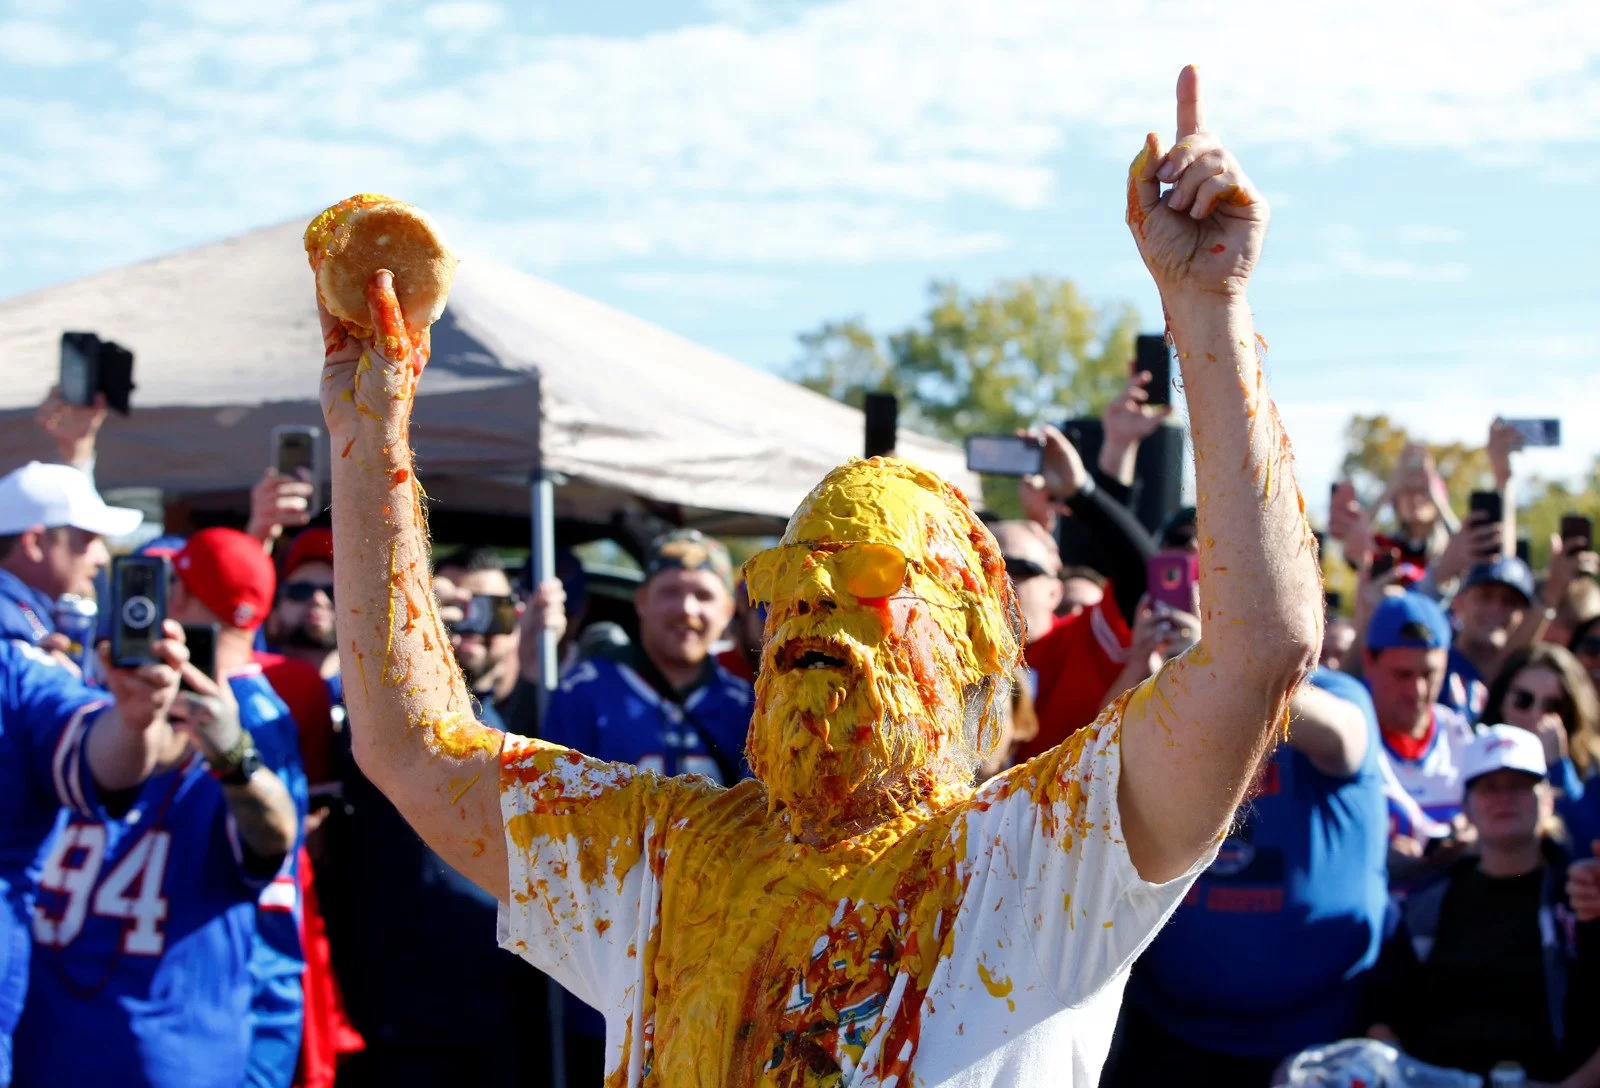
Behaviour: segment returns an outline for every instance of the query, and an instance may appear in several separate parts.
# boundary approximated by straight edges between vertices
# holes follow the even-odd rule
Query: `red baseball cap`
[[[174,570],[186,589],[215,615],[220,622],[240,630],[253,631],[263,623],[271,608],[276,587],[276,578],[272,564],[259,540],[240,531],[226,528],[209,528],[194,534],[173,560]]]
[[[283,574],[286,579],[301,565],[307,562],[318,561],[333,565],[333,541],[331,530],[323,528],[305,529],[295,537],[289,549],[283,565]]]

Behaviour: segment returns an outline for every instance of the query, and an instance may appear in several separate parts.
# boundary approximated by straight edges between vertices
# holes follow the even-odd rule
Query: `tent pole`
[[[530,571],[533,590],[554,576],[554,489],[552,477],[541,469],[535,469],[530,480]],[[564,989],[554,978],[546,977],[547,1017],[550,1035],[551,1088],[567,1088]],[[550,695],[557,683],[559,658],[558,642],[553,632],[546,630],[540,632],[537,653],[538,670],[536,723],[542,723]]]

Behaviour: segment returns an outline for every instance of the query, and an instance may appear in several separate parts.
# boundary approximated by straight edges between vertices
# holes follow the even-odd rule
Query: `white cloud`
[[[0,60],[21,66],[41,68],[56,68],[87,64],[105,59],[113,53],[113,47],[107,42],[86,38],[50,23],[25,20],[0,21]]]
[[[1335,249],[1330,255],[1332,266],[1342,272],[1355,276],[1388,279],[1423,280],[1445,282],[1458,282],[1470,278],[1470,267],[1463,262],[1424,263],[1405,260],[1371,257],[1356,248]]]
[[[792,285],[791,281],[778,277],[749,274],[689,271],[673,272],[626,273],[618,277],[619,285],[634,290],[677,297],[750,303],[769,301],[779,296]]]
[[[1466,240],[1466,232],[1458,228],[1419,224],[1400,226],[1395,232],[1396,239],[1402,243],[1422,245],[1447,244],[1459,244]]]
[[[493,3],[464,1],[436,4],[425,9],[422,14],[422,23],[431,30],[443,32],[454,32],[471,35],[481,34],[501,24],[505,13],[501,7]]]

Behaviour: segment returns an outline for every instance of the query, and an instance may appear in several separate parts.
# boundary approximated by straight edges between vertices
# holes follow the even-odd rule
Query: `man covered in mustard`
[[[1126,219],[1161,295],[1184,375],[1196,454],[1205,638],[1063,745],[974,788],[974,767],[993,735],[1022,642],[1021,622],[996,544],[959,492],[932,474],[895,459],[856,460],[831,472],[799,506],[780,544],[746,564],[749,593],[770,606],[747,752],[756,777],[725,789],[693,777],[667,778],[477,724],[429,592],[428,544],[407,438],[412,393],[428,356],[426,328],[407,327],[387,271],[372,277],[370,326],[345,325],[323,312],[328,351],[323,401],[334,444],[333,513],[346,690],[356,758],[435,851],[501,900],[500,941],[606,1013],[608,1086],[1094,1086],[1107,1052],[1128,968],[1211,858],[1261,758],[1285,722],[1290,693],[1317,656],[1322,605],[1315,556],[1282,427],[1265,391],[1245,289],[1265,235],[1267,208],[1232,156],[1203,125],[1194,69],[1178,79],[1178,142],[1166,153],[1153,133],[1129,169]]]

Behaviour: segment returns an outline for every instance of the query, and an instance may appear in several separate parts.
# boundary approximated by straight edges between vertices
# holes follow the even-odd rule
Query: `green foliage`
[[[900,398],[900,424],[958,442],[968,434],[999,433],[1100,411],[1124,384],[1138,329],[1138,315],[1128,303],[1099,307],[1086,300],[1072,281],[1043,275],[1001,282],[980,295],[965,293],[955,283],[935,282],[928,287],[929,309],[913,325],[879,338],[859,318],[829,322],[799,337],[802,351],[788,375],[807,387],[860,408],[866,391],[894,392]],[[1019,513],[1011,480],[991,479],[985,481],[989,507],[1008,517]]]

